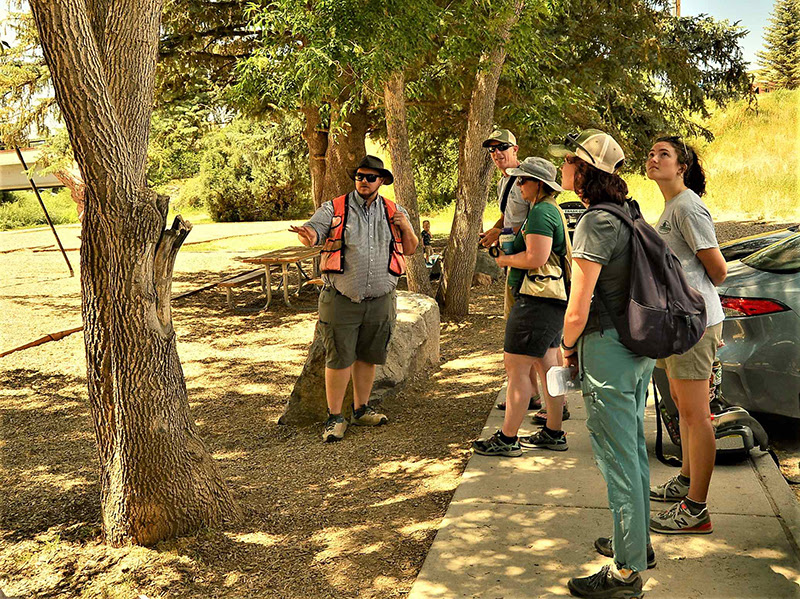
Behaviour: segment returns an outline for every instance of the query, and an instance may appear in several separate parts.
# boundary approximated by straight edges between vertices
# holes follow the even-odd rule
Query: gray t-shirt
[[[519,228],[527,217],[530,206],[522,197],[521,192],[521,188],[517,185],[515,180],[509,192],[506,207],[506,209],[503,214],[504,219],[503,226],[506,228]],[[497,194],[498,202],[500,203],[506,188],[510,181],[511,177],[507,175],[503,175],[499,180],[497,186]]]
[[[707,316],[707,326],[712,326],[724,321],[724,314],[718,294],[703,265],[695,254],[700,250],[718,247],[713,221],[707,207],[694,191],[686,189],[667,202],[655,228],[679,259],[690,285],[701,293],[705,301]]]
[[[630,293],[631,247],[631,232],[629,227],[614,215],[604,211],[587,211],[580,220],[574,233],[572,256],[603,265],[599,275],[590,309],[589,318],[583,334],[615,328],[610,313],[621,315],[626,308]]]

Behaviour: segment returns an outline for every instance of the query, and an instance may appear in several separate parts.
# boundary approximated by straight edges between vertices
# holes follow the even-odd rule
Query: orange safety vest
[[[324,243],[321,253],[320,263],[321,273],[343,273],[345,260],[344,232],[346,225],[349,208],[346,194],[333,199],[334,214],[329,234]],[[397,210],[396,204],[390,200],[383,198],[386,220],[392,234],[392,238],[390,242],[390,257],[388,267],[388,272],[398,277],[406,273],[406,262],[404,257],[402,240],[399,230],[392,222],[392,218]]]

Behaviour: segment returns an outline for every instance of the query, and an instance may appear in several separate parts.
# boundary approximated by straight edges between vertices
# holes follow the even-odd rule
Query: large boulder
[[[386,365],[378,366],[370,402],[377,402],[397,393],[403,382],[417,372],[430,366],[439,364],[439,346],[440,326],[439,309],[435,300],[427,296],[403,291],[397,291],[397,319],[395,329],[390,342]],[[327,414],[327,404],[325,394],[325,351],[319,332],[316,328],[314,337],[304,366],[278,422],[282,424],[300,424],[325,420]],[[349,385],[342,412],[347,415],[352,405],[352,384]]]
[[[476,263],[474,272],[482,274],[489,275],[494,282],[504,277],[503,270],[500,266],[498,266],[494,258],[490,256],[487,250],[479,249],[477,253]]]

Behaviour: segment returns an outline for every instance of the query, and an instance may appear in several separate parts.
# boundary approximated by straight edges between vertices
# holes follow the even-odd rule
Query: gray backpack
[[[625,207],[612,203],[602,203],[589,207],[587,211],[600,210],[613,214],[631,228],[631,274],[629,299],[623,312],[610,315],[623,344],[634,353],[656,359],[684,353],[693,347],[706,331],[706,312],[704,299],[700,293],[689,285],[679,260],[660,236],[643,218],[638,205],[634,200],[628,200]]]

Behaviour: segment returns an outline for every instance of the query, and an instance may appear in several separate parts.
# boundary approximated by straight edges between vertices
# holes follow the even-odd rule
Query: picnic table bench
[[[303,288],[308,285],[322,287],[322,280],[318,278],[320,246],[307,247],[303,246],[294,246],[268,252],[257,256],[240,259],[245,263],[258,265],[264,267],[263,271],[257,270],[220,282],[219,286],[226,289],[229,308],[239,311],[247,310],[237,309],[233,306],[232,289],[256,281],[260,281],[267,298],[265,305],[255,310],[268,309],[272,299],[272,283],[271,268],[280,266],[281,271],[279,289],[282,285],[284,300],[287,306],[291,307],[289,296],[289,266],[294,263],[298,272],[298,286],[294,295],[298,296]],[[302,262],[311,260],[312,264],[311,276],[302,268]]]

